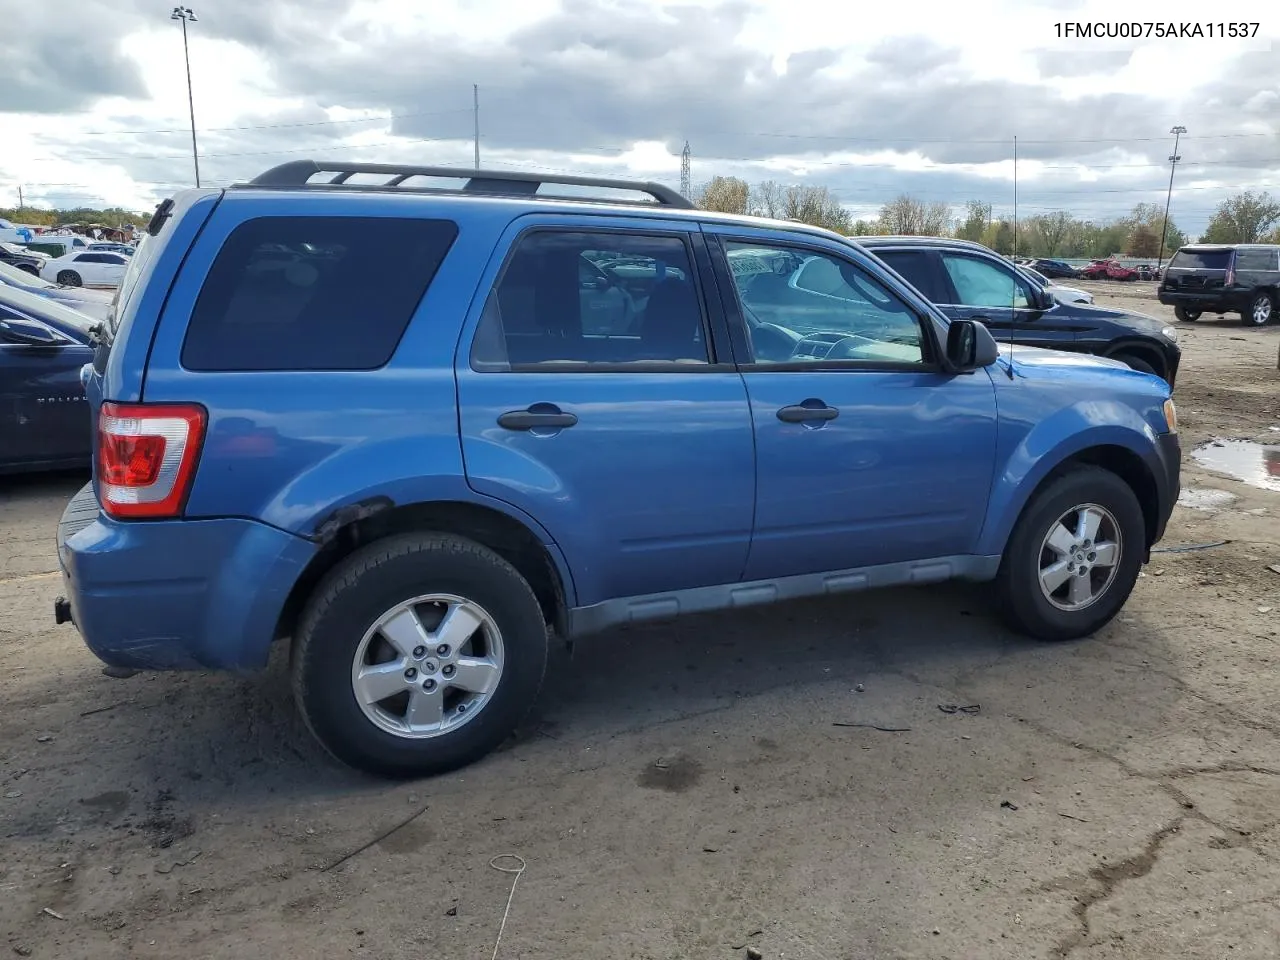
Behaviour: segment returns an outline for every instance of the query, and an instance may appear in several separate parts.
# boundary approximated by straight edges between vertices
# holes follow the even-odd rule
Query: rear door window
[[[244,222],[230,234],[209,271],[189,322],[181,357],[184,368],[200,371],[272,370],[362,370],[379,368],[391,358],[412,316],[458,233],[455,222],[442,220],[335,217],[262,217]]]
[[[1177,252],[1170,263],[1170,268],[1224,270],[1228,268],[1233,251],[1228,249],[1220,250],[1188,250],[1184,249]]]
[[[1275,271],[1277,267],[1277,249],[1254,248],[1252,249],[1241,249],[1237,252],[1236,265],[1238,271]]]

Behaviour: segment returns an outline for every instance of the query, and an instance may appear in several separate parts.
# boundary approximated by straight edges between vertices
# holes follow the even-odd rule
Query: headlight
[[[1177,331],[1175,327],[1171,326],[1164,326],[1161,331],[1161,333],[1164,337],[1173,342],[1177,342]]]
[[[1174,434],[1178,433],[1177,415],[1174,401],[1170,398],[1165,401],[1163,405],[1163,411],[1168,429],[1168,433]]]

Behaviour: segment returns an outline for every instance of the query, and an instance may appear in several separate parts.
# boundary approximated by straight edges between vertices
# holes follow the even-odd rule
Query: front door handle
[[[800,423],[818,421],[829,421],[835,419],[839,413],[838,409],[828,406],[822,400],[806,400],[802,404],[785,406],[776,411],[778,419],[787,423]]]
[[[547,429],[562,429],[574,426],[579,421],[576,415],[561,411],[555,404],[537,403],[524,410],[516,410],[503,413],[497,419],[497,424],[506,429],[520,431],[542,428]]]

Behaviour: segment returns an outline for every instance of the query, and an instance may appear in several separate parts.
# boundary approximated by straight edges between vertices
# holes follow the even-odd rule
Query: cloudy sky
[[[1280,189],[1280,17],[1273,0],[1232,0],[1230,17],[1262,23],[1255,38],[1084,40],[1060,36],[1059,23],[1128,21],[1203,22],[1216,9],[1198,0],[1116,3],[1111,0],[907,0],[876,4],[829,0],[739,0],[669,3],[639,0],[195,0],[190,52],[202,180],[216,186],[248,178],[276,163],[307,157],[471,166],[473,83],[479,85],[482,167],[644,177],[679,185],[680,148],[691,143],[694,185],[718,174],[829,186],[856,214],[870,213],[898,191],[957,205],[976,198],[1007,210],[1013,201],[1013,138],[1017,136],[1019,215],[1062,209],[1097,219],[1117,215],[1141,201],[1164,201],[1174,124],[1186,125],[1173,201],[1175,221],[1198,233],[1221,197],[1244,188]],[[0,206],[15,205],[20,184],[29,203],[60,206],[117,204],[142,210],[193,181],[181,29],[161,0],[5,0],[0,61],[7,66],[0,111]]]

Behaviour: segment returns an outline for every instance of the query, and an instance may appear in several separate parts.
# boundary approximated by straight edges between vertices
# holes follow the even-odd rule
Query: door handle
[[[532,405],[527,409],[504,412],[496,419],[499,426],[510,430],[523,431],[540,428],[562,429],[574,426],[579,421],[576,415],[562,411],[553,404],[540,403]]]
[[[827,405],[821,400],[806,400],[803,404],[784,406],[777,411],[778,420],[788,423],[799,423],[817,421],[829,421],[835,419],[839,413],[838,409]]]

